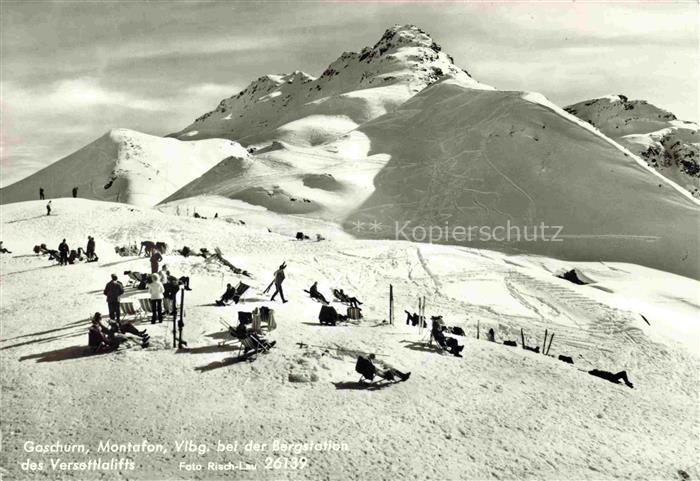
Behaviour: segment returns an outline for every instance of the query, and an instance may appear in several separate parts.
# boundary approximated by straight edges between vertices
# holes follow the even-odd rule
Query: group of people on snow
[[[45,200],[45,192],[43,187],[39,187],[39,200]],[[77,198],[78,194],[78,186],[74,186],[76,187],[73,187],[71,193],[73,198]],[[49,203],[50,205],[50,200]]]
[[[125,291],[116,274],[112,274],[111,279],[106,285],[104,291],[108,305],[109,321],[105,322],[99,313],[95,313],[90,330],[90,346],[96,351],[115,348],[130,338],[140,340],[143,346],[147,346],[149,338],[146,330],[140,331],[129,322],[124,322],[120,315],[120,300]],[[180,289],[191,290],[189,277],[173,277],[165,264],[160,267],[163,257],[158,249],[152,248],[149,257],[151,274],[141,274],[125,271],[132,277],[145,282],[152,313],[151,324],[162,323],[165,305],[165,314],[175,314],[177,310],[177,295]],[[356,363],[356,371],[362,374],[362,379],[372,381],[376,376],[389,382],[407,381],[412,373],[399,370],[385,362],[378,361],[375,354],[359,354]],[[445,326],[441,316],[432,316],[431,339],[443,350],[457,357],[461,357],[464,346],[448,334],[453,332]],[[231,333],[242,342],[245,348],[244,357],[254,344],[268,350],[275,345],[275,341],[267,341],[254,329],[247,327],[245,318],[239,316],[239,323]],[[289,301],[284,297],[283,284],[286,278],[286,261],[275,270],[272,280],[264,292],[268,292],[274,287],[270,300],[274,301],[278,294],[283,304]],[[622,382],[631,388],[633,387],[625,371],[615,373],[593,369],[588,374],[616,383]],[[351,307],[356,308],[363,304],[356,297],[347,295],[342,289],[334,289],[333,294],[336,300],[346,303]],[[318,290],[318,282],[314,282],[307,292],[311,298],[328,306],[329,300]],[[228,283],[221,300],[225,303],[237,295],[237,288]],[[65,264],[68,247],[65,239],[59,246],[58,252],[61,264]],[[493,329],[489,329],[487,339],[493,343],[495,335]],[[94,254],[94,238],[88,237],[93,242],[87,248]],[[407,324],[414,317],[408,312]]]
[[[149,346],[150,337],[146,330],[139,331],[131,322],[123,322],[112,320],[105,322],[99,312],[96,312],[92,319],[92,323],[88,332],[88,343],[93,352],[101,352],[117,348],[123,343],[131,339],[131,335],[138,340],[144,348]]]
[[[48,249],[45,244],[36,245],[33,249],[34,253],[39,254],[45,254],[49,256],[49,260],[53,260],[58,261],[60,265],[64,266],[75,263],[77,261],[95,262],[99,260],[95,252],[95,240],[92,236],[88,236],[87,245],[85,249],[81,248],[71,250],[65,238],[63,239],[56,250]]]

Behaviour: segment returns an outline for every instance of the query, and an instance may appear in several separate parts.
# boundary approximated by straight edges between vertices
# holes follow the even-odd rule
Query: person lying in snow
[[[144,341],[148,341],[150,337],[146,330],[140,331],[129,321],[108,320],[108,325],[105,324],[101,314],[102,313],[96,312],[93,318],[93,323],[96,321],[105,331],[107,334],[120,333],[125,335],[129,334],[137,337]]]
[[[445,327],[440,316],[431,318],[433,321],[431,333],[432,337],[437,343],[441,347],[450,353],[457,357],[462,357],[461,352],[464,348],[464,346],[460,346],[457,340],[451,337],[445,336],[444,331]]]
[[[100,313],[98,312],[93,316],[91,326],[89,329],[89,346],[95,352],[105,350],[118,348],[120,344],[131,339],[126,334],[132,335],[138,338],[143,348],[148,347],[149,336],[146,331],[140,331],[131,324],[127,323],[110,322],[108,326],[105,324]]]
[[[634,388],[633,384],[628,379],[626,371],[621,371],[614,374],[610,372],[594,369],[588,372],[589,374],[609,381],[618,384],[622,380],[627,387]]]
[[[150,275],[142,273],[126,270],[128,271],[124,271],[124,275],[127,275],[132,283],[137,286],[137,289],[142,290],[146,289],[148,283],[150,283]]]
[[[314,282],[312,286],[310,287],[308,291],[304,291],[308,293],[309,293],[310,297],[319,301],[326,305],[329,304],[325,297],[325,296],[318,291],[317,282]]]
[[[134,245],[128,246],[115,246],[114,249],[117,254],[123,257],[133,256],[138,255],[139,251],[138,246]]]
[[[35,254],[48,254],[49,258],[48,260],[53,260],[60,261],[60,255],[58,251],[47,248],[46,244],[42,243],[42,244],[38,246],[34,246],[33,250]]]
[[[380,377],[388,381],[393,382],[398,378],[402,381],[408,380],[411,374],[410,372],[404,373],[385,362],[379,361],[385,369],[379,369],[373,364],[377,357],[372,353],[366,357],[362,356],[358,356],[356,364],[356,371],[361,374],[365,378],[371,381],[375,375]]]
[[[187,246],[183,246],[181,249],[177,250],[175,250],[175,253],[177,253],[183,256],[184,257],[188,257],[193,254],[192,250]]]
[[[11,251],[10,251],[3,246],[3,242],[1,240],[0,242],[0,253],[11,253]]]

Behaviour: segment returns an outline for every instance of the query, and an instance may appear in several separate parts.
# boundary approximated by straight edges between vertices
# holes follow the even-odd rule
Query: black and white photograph
[[[694,0],[661,1],[539,0],[360,0],[218,1],[0,0],[0,480],[141,481],[487,481],[700,480],[700,4]]]

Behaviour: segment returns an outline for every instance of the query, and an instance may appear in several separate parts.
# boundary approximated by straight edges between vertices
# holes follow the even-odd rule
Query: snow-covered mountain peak
[[[426,47],[438,52],[442,50],[440,46],[434,41],[430,35],[415,25],[397,25],[387,30],[371,50],[390,51],[395,50],[401,47]]]
[[[463,69],[456,66],[453,59],[424,31],[413,25],[397,25],[385,31],[373,47],[366,47],[359,52],[344,52],[316,78],[299,70],[288,74],[265,75],[254,81],[242,91],[220,102],[216,109],[197,118],[194,123],[172,136],[184,140],[223,137],[239,141],[244,144],[259,144],[281,139],[295,141],[284,136],[288,129],[282,128],[285,124],[311,118],[314,124],[323,123],[318,115],[335,118],[343,117],[342,126],[334,124],[332,131],[321,136],[329,139],[361,123],[390,111],[418,92],[440,80],[451,78],[468,88],[493,89],[476,81]],[[294,136],[303,143],[308,141],[308,135]],[[303,128],[308,131],[308,124],[304,122]],[[312,130],[319,131],[316,124]],[[284,135],[279,136],[281,127]]]
[[[341,84],[358,89],[377,86],[389,83],[407,82],[415,89],[420,90],[444,77],[452,77],[465,81],[473,86],[480,85],[469,76],[467,71],[455,66],[453,58],[442,51],[441,47],[424,31],[413,25],[397,25],[385,31],[381,38],[371,47],[366,47],[358,53],[345,52],[326,69],[319,80],[324,80],[330,85]]]

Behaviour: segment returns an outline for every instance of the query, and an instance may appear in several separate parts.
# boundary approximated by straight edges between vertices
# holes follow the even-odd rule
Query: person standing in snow
[[[59,261],[60,265],[68,265],[68,259],[69,247],[66,241],[66,239],[62,239],[64,240],[59,244],[58,248],[59,254]]]
[[[50,200],[46,206],[47,212],[47,216],[50,216],[51,214],[51,202]]]
[[[495,342],[495,333],[493,328],[490,328],[487,334],[487,341],[491,342]]]
[[[42,188],[39,189],[39,194],[40,200],[45,200],[45,198],[44,189]]]
[[[272,283],[273,283],[275,287],[275,291],[272,296],[270,300],[274,301],[277,294],[279,293],[283,303],[286,303],[287,301],[284,297],[282,288],[282,284],[285,279],[285,273],[284,271],[286,267],[286,263],[283,263],[274,274],[274,278]],[[267,288],[269,289],[272,284]]]
[[[157,249],[153,249],[150,259],[152,275],[158,273],[159,269],[159,264],[163,259],[160,253]]]
[[[92,236],[88,236],[88,240],[86,250],[86,255],[88,258],[88,260],[92,259],[95,255],[95,241],[93,237]]]
[[[152,279],[151,283],[147,286],[150,294],[150,299],[152,314],[152,319],[151,323],[155,325],[157,317],[159,323],[163,323],[163,307],[164,287],[160,280],[159,274],[154,273],[151,277]]]
[[[78,191],[78,187],[74,187],[72,190],[72,194],[73,198],[77,198]]]
[[[119,303],[120,297],[124,292],[124,288],[122,283],[118,281],[118,278],[116,274],[111,274],[111,281],[107,283],[103,292],[107,299],[109,318],[118,322],[120,321],[120,308]]]
[[[171,315],[176,315],[177,311],[177,295],[180,289],[178,279],[173,276],[169,276],[169,272],[166,272],[166,281],[164,284],[164,298],[169,300],[170,304],[170,312],[165,313]]]
[[[169,274],[168,270],[168,266],[164,263],[157,274],[159,275],[161,281],[164,285],[165,286],[167,282]]]

